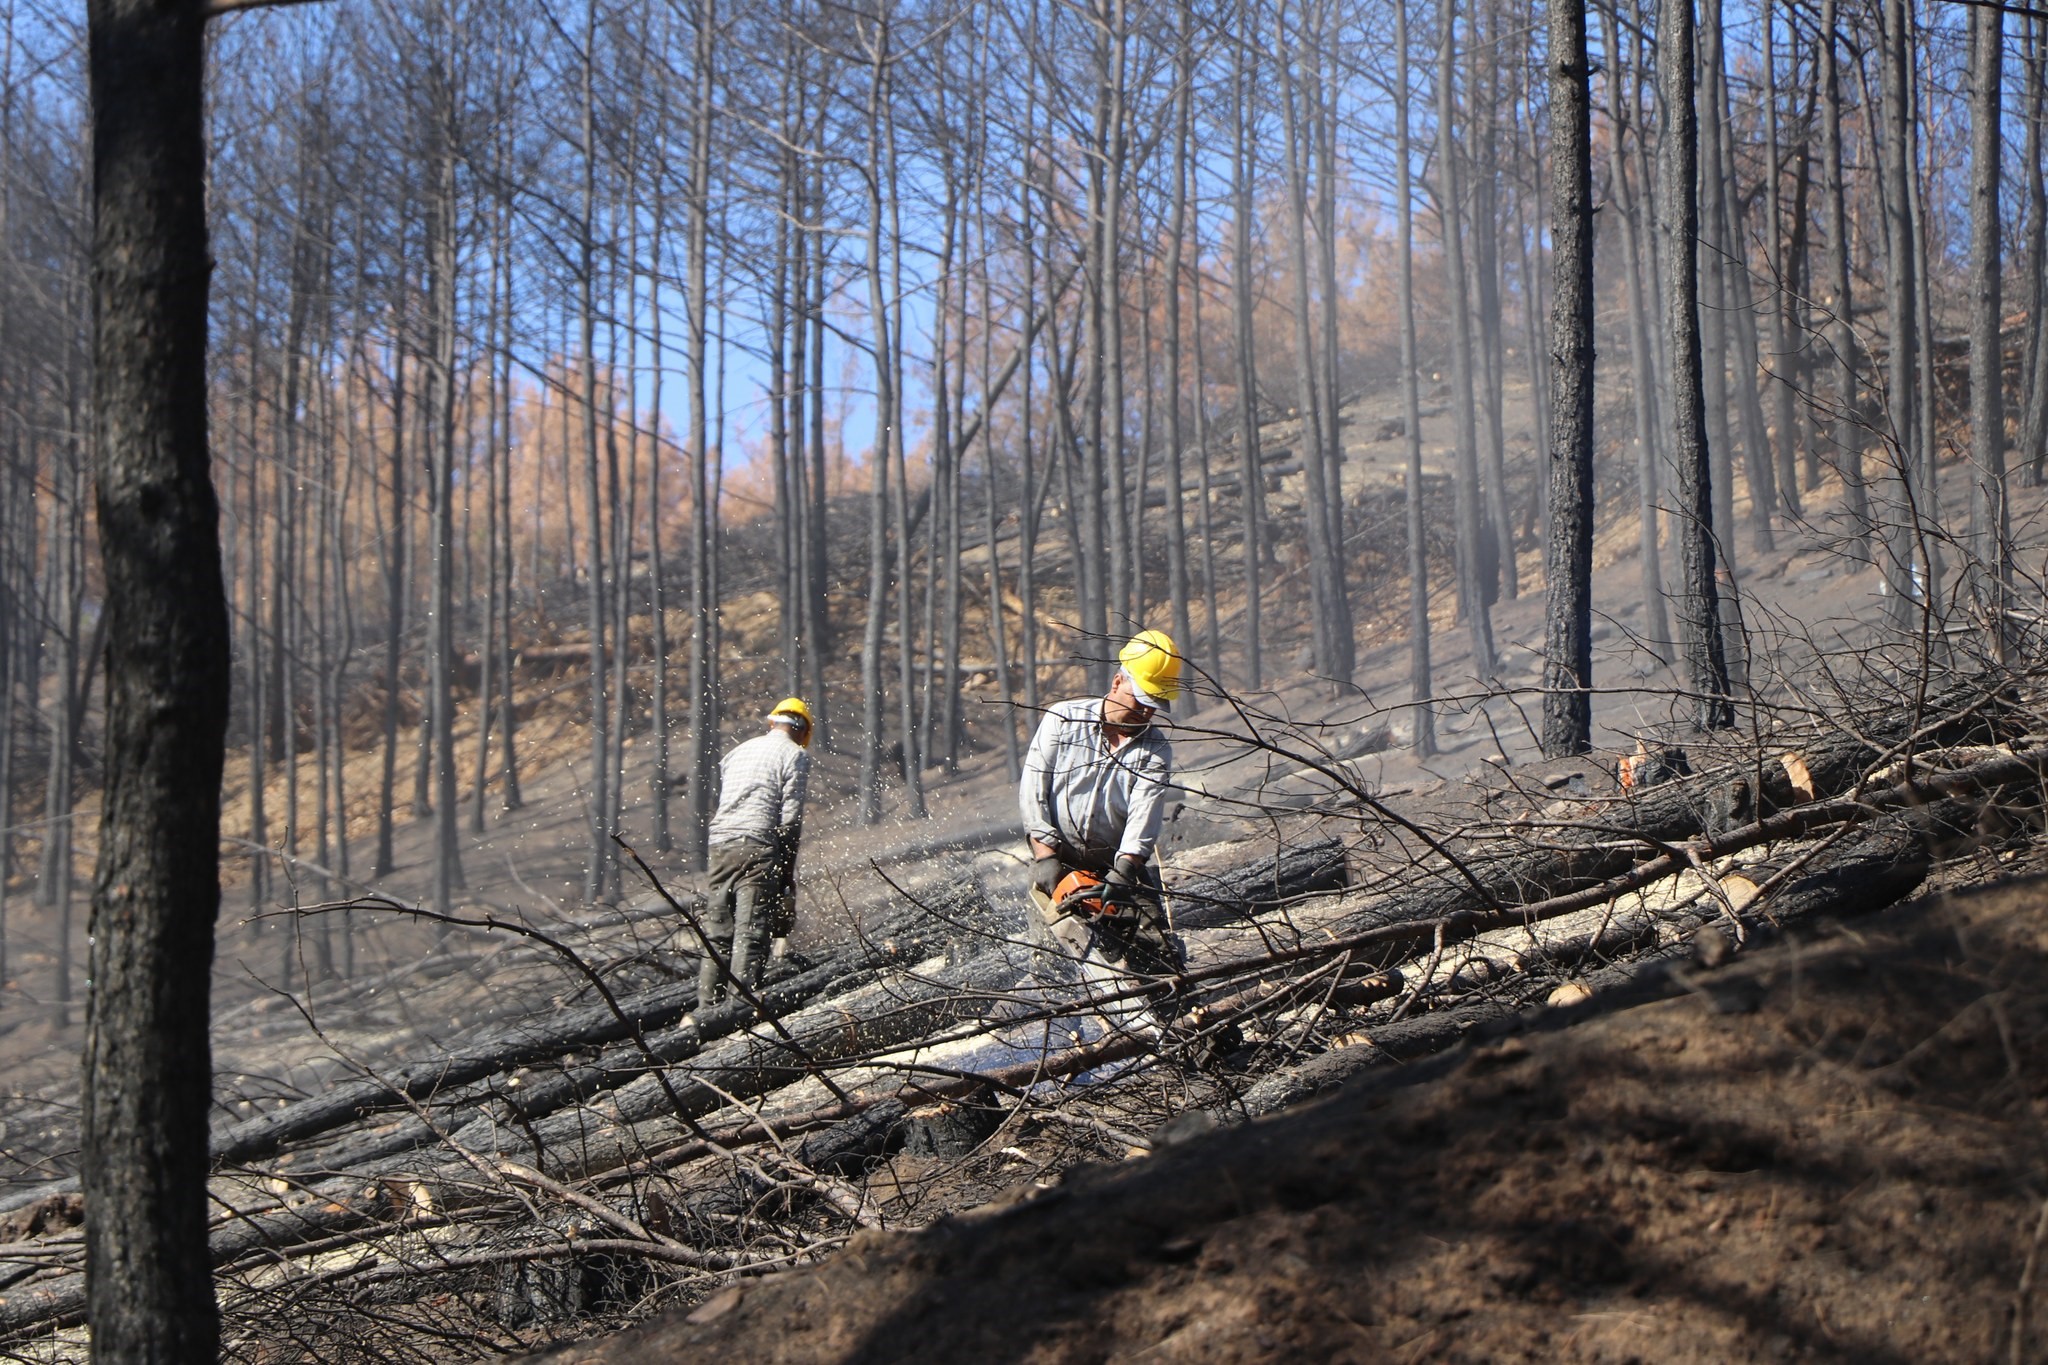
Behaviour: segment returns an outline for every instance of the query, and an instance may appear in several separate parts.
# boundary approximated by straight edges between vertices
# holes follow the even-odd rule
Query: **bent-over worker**
[[[709,825],[710,894],[703,927],[707,939],[700,964],[698,1010],[719,1002],[730,985],[717,959],[724,957],[732,977],[752,989],[763,977],[771,939],[787,932],[810,760],[806,751],[814,726],[810,710],[800,698],[790,697],[777,704],[769,714],[766,733],[735,746],[722,760],[718,808]]]
[[[1020,807],[1031,850],[1033,905],[1052,938],[1078,957],[1085,955],[1091,939],[1111,966],[1151,975],[1173,973],[1180,965],[1179,949],[1166,921],[1156,870],[1151,866],[1173,770],[1172,746],[1153,720],[1168,713],[1180,690],[1181,657],[1169,635],[1148,629],[1133,637],[1119,653],[1119,666],[1106,696],[1077,698],[1048,708],[1029,747],[1020,784]],[[1086,924],[1054,901],[1055,888],[1075,870],[1096,874],[1104,880],[1100,915],[1090,905]]]

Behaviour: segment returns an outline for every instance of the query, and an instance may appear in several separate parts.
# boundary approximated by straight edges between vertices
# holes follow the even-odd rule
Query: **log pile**
[[[1993,696],[1946,705],[1926,724],[1797,736],[1684,779],[1602,801],[1532,803],[1527,814],[1432,837],[1424,854],[1390,869],[1334,836],[1203,850],[1168,867],[1175,920],[1196,942],[1180,979],[1107,988],[1016,933],[1017,915],[959,876],[937,893],[902,895],[860,935],[771,978],[756,996],[698,1012],[688,979],[565,1009],[437,1058],[358,1078],[217,1132],[213,1250],[229,1325],[269,1358],[318,1358],[292,1341],[326,1322],[371,1354],[461,1333],[477,1355],[584,1330],[651,1297],[702,1296],[733,1275],[759,1274],[823,1254],[860,1228],[979,1201],[1042,1148],[1096,1156],[1146,1150],[1159,1123],[1190,1107],[1227,1123],[1274,1110],[1369,1070],[1409,1064],[1508,1024],[1559,1023],[1677,988],[1706,945],[1724,952],[1813,918],[1873,909],[1912,894],[1944,851],[1985,837],[1987,803],[2009,811],[2001,838],[2030,834],[2048,761],[2009,702]],[[84,1305],[76,1230],[52,1218],[49,1232],[0,1249],[0,1347],[75,1323]],[[1161,1023],[1120,1028],[1140,1003]],[[68,1187],[54,1182],[33,1199],[63,1201]]]

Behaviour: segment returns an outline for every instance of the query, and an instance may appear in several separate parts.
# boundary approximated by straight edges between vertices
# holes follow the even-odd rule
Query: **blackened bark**
[[[1192,329],[1193,405],[1198,456],[1197,481],[1199,500],[1198,523],[1201,545],[1202,593],[1205,606],[1205,632],[1209,667],[1221,669],[1221,645],[1217,590],[1214,520],[1214,484],[1206,377],[1206,353],[1202,320],[1202,278],[1197,273],[1190,296]],[[1190,233],[1199,254],[1201,237],[1199,197],[1191,194],[1189,207]],[[1194,705],[1200,701],[1191,693],[1184,693]]]
[[[1702,67],[1708,86],[1709,154],[1704,172],[1720,250],[1716,260],[1726,310],[1722,318],[1733,354],[1732,392],[1743,435],[1744,462],[1750,494],[1750,519],[1756,550],[1767,553],[1775,547],[1771,521],[1778,498],[1767,429],[1756,384],[1760,366],[1756,314],[1748,267],[1744,203],[1736,184],[1735,133],[1729,99],[1721,0],[1703,0]],[[1733,577],[1732,520],[1721,522],[1724,574]]]
[[[578,354],[582,368],[582,482],[588,519],[586,529],[587,565],[586,619],[589,638],[590,773],[587,800],[591,844],[584,891],[586,902],[599,903],[612,889],[615,862],[606,817],[609,811],[608,774],[610,765],[609,718],[606,702],[606,615],[603,587],[605,557],[602,530],[597,363],[595,358],[597,214],[594,69],[599,30],[594,0],[586,7],[585,40],[581,76],[582,176],[577,268],[579,345]]]
[[[1473,674],[1489,679],[1497,668],[1490,616],[1493,574],[1485,563],[1473,377],[1473,347],[1461,223],[1459,156],[1453,132],[1455,109],[1455,9],[1450,0],[1443,0],[1440,22],[1436,105],[1437,109],[1438,199],[1448,304],[1453,317],[1451,406],[1455,417],[1455,455],[1454,490],[1457,550],[1455,558],[1460,607],[1471,636]]]
[[[1515,530],[1507,499],[1504,451],[1504,364],[1499,239],[1501,232],[1497,179],[1500,174],[1498,123],[1499,81],[1495,45],[1499,39],[1498,7],[1474,5],[1470,28],[1470,88],[1466,91],[1467,139],[1473,171],[1468,180],[1472,301],[1479,325],[1469,359],[1471,382],[1478,396],[1474,429],[1483,492],[1482,521],[1483,564],[1481,573],[1487,602],[1517,599],[1520,589],[1515,561]]]
[[[1914,284],[1914,230],[1911,211],[1911,126],[1908,21],[1906,0],[1887,0],[1883,6],[1884,30],[1880,57],[1885,144],[1881,149],[1883,194],[1879,195],[1887,229],[1886,301],[1890,330],[1886,384],[1897,500],[1887,520],[1883,564],[1892,624],[1902,626],[1911,618],[1915,596],[1912,535],[1908,522],[1913,504],[1915,423],[1916,294]]]
[[[885,720],[882,655],[889,586],[888,509],[889,456],[896,419],[888,310],[881,266],[882,207],[878,183],[872,176],[867,181],[866,277],[872,334],[876,403],[875,434],[869,458],[870,502],[869,577],[861,668],[863,728],[859,782],[862,823],[877,824],[882,815],[881,768]],[[880,164],[880,107],[883,100],[888,30],[885,20],[874,36],[867,117],[870,164]]]
[[[1182,6],[1177,9],[1171,203],[1165,269],[1165,324],[1168,571],[1168,595],[1174,640],[1184,649],[1193,642],[1189,608],[1183,460],[1184,432],[1183,340],[1182,299],[1187,218],[1193,64],[1192,7]]]
[[[650,257],[653,266],[648,275],[651,349],[656,376],[650,417],[649,496],[648,522],[652,661],[653,667],[650,714],[654,755],[650,785],[654,841],[657,852],[669,852],[673,849],[670,803],[672,781],[672,742],[669,691],[669,639],[666,622],[667,599],[661,525],[664,508],[661,491],[661,474],[665,458],[662,413],[662,395],[666,373],[663,352],[662,247],[666,216],[665,178],[657,174],[652,207]]]
[[[1971,260],[1970,387],[1972,443],[1970,522],[1976,571],[1990,576],[1984,588],[1999,639],[2004,639],[2004,587],[2008,577],[2004,402],[2002,388],[2000,207],[2001,104],[2003,16],[1998,9],[1975,7],[1969,11],[1971,39]]]
[[[457,325],[456,156],[453,98],[444,58],[437,53],[434,80],[436,186],[430,221],[430,309],[434,343],[432,385],[430,622],[428,671],[434,771],[434,906],[444,915],[451,911],[453,889],[462,884],[458,822],[452,679],[454,640],[452,620],[456,422],[455,329]]]
[[[100,850],[93,895],[92,993],[85,1053],[83,1184],[87,1201],[88,1309],[96,1361],[213,1362],[219,1349],[206,1236],[207,1114],[210,1102],[209,986],[219,894],[219,806],[230,680],[227,612],[208,445],[205,363],[210,265],[205,214],[203,8],[192,1],[92,0],[88,8],[94,168],[94,441],[108,629],[106,771]]]
[[[1549,470],[1549,530],[1546,559],[1548,599],[1542,749],[1550,757],[1586,752],[1591,746],[1591,582],[1593,529],[1594,349],[1593,240],[1587,27],[1584,0],[1552,0],[1549,11],[1549,49],[1553,271],[1551,322],[1551,438]]]
[[[1303,65],[1309,71],[1308,101],[1311,150],[1315,157],[1319,250],[1317,254],[1322,376],[1318,389],[1323,411],[1324,459],[1327,466],[1329,538],[1335,552],[1328,568],[1330,596],[1336,614],[1332,633],[1339,650],[1337,675],[1348,683],[1356,672],[1356,621],[1349,594],[1342,434],[1340,352],[1337,315],[1340,289],[1336,265],[1338,159],[1335,145],[1337,113],[1324,72],[1330,41],[1331,7],[1316,6],[1316,30],[1303,44]]]
[[[2026,166],[2029,197],[2027,276],[2031,281],[2029,362],[2024,378],[2025,403],[2017,461],[2027,464],[2029,482],[2038,485],[2043,481],[2044,460],[2048,460],[2048,329],[2040,325],[2044,312],[2048,312],[2048,166],[2044,166],[2044,127],[2048,125],[2048,15],[2037,14],[2030,20],[2026,67],[2030,96],[2022,165]]]
[[[402,343],[393,348],[391,452],[389,465],[391,521],[381,538],[385,551],[384,573],[386,618],[382,752],[378,792],[378,830],[373,876],[385,876],[394,869],[394,818],[403,638],[407,598],[407,534],[405,370],[405,351]],[[403,317],[404,290],[401,277],[399,300]],[[253,749],[252,761],[261,756]]]
[[[1348,681],[1348,668],[1336,634],[1337,608],[1331,599],[1330,580],[1338,548],[1331,543],[1325,510],[1330,499],[1315,381],[1317,369],[1312,337],[1309,271],[1306,241],[1308,211],[1305,172],[1306,151],[1299,106],[1304,101],[1293,63],[1288,57],[1287,3],[1283,0],[1276,10],[1274,48],[1282,55],[1278,74],[1285,140],[1283,148],[1290,206],[1285,216],[1292,274],[1299,434],[1298,444],[1308,492],[1303,516],[1309,559],[1305,574],[1309,585],[1311,635],[1317,672]]]
[[[1844,503],[1848,518],[1851,556],[1867,564],[1871,560],[1871,524],[1863,465],[1863,425],[1859,408],[1856,339],[1852,324],[1851,274],[1841,129],[1841,93],[1836,40],[1837,0],[1822,0],[1819,43],[1822,125],[1823,194],[1828,220],[1828,337],[1835,364],[1836,388],[1828,430],[1844,486]]]
[[[1798,482],[1794,380],[1797,364],[1793,338],[1797,323],[1797,301],[1781,203],[1781,149],[1775,36],[1776,24],[1774,5],[1768,0],[1764,8],[1765,117],[1766,135],[1765,185],[1767,225],[1763,238],[1774,273],[1774,299],[1770,313],[1773,356],[1769,362],[1777,491],[1784,514],[1795,521],[1802,515]]]
[[[1238,367],[1241,491],[1245,609],[1246,684],[1255,691],[1263,685],[1259,568],[1261,559],[1263,489],[1257,422],[1257,372],[1253,328],[1251,227],[1254,144],[1249,127],[1253,105],[1253,77],[1243,45],[1238,45],[1233,84],[1233,306]]]
[[[1657,436],[1657,377],[1651,333],[1648,266],[1645,260],[1643,204],[1629,174],[1631,161],[1623,144],[1632,127],[1638,140],[1644,135],[1631,116],[1637,101],[1622,90],[1620,76],[1625,61],[1616,9],[1611,3],[1602,9],[1609,73],[1610,115],[1615,129],[1609,140],[1610,181],[1621,226],[1625,257],[1637,463],[1641,588],[1645,610],[1642,641],[1660,662],[1670,662],[1672,644],[1663,579],[1659,537],[1661,466]],[[1639,82],[1640,71],[1630,73]]]
[[[1665,302],[1670,339],[1673,431],[1684,580],[1681,609],[1688,686],[1693,694],[1695,721],[1702,730],[1732,726],[1734,718],[1722,635],[1716,579],[1716,543],[1702,379],[1698,300],[1698,125],[1694,82],[1695,42],[1693,0],[1660,0],[1657,63],[1666,121],[1658,152],[1659,231],[1664,237]]]
[[[689,731],[686,753],[686,808],[681,843],[687,866],[707,866],[708,831],[715,791],[716,727],[713,690],[716,670],[712,546],[714,509],[707,467],[711,437],[707,390],[709,334],[708,305],[708,256],[714,89],[715,3],[706,0],[695,17],[687,241],[686,358],[690,387],[689,495],[692,501],[689,543],[691,622],[687,678]]]
[[[1412,748],[1417,757],[1427,759],[1436,753],[1430,644],[1428,551],[1423,511],[1419,385],[1414,296],[1409,47],[1405,7],[1395,6],[1395,39],[1398,63],[1395,90],[1399,309],[1401,317],[1400,343],[1404,434],[1407,560],[1409,574],[1410,694],[1412,713]]]

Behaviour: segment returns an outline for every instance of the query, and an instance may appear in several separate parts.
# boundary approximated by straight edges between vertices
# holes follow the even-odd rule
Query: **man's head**
[[[768,719],[771,729],[782,728],[797,745],[807,747],[812,734],[813,720],[810,710],[802,699],[790,696],[777,704],[769,714]]]
[[[1119,652],[1119,676],[1135,702],[1156,712],[1171,714],[1171,704],[1179,695],[1182,660],[1172,639],[1162,630],[1146,630],[1133,637]]]
[[[1118,727],[1138,727],[1150,722],[1154,714],[1170,714],[1170,703],[1178,696],[1181,659],[1172,641],[1164,632],[1149,629],[1132,638],[1119,653],[1119,667],[1104,702],[1104,721]]]

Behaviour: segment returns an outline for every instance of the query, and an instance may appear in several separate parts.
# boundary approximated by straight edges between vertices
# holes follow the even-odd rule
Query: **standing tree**
[[[219,1331],[207,1246],[207,1151],[211,1082],[209,994],[219,887],[220,796],[230,679],[227,606],[208,442],[206,375],[208,284],[203,78],[205,6],[197,0],[90,0],[89,72],[93,122],[93,424],[106,612],[106,763],[100,849],[92,900],[92,981],[84,1065],[83,1185],[87,1203],[88,1311],[97,1361],[213,1362]]]
[[[1841,122],[1842,96],[1837,54],[1837,0],[1822,0],[1819,40],[1823,194],[1828,234],[1828,339],[1835,363],[1836,389],[1828,423],[1844,487],[1844,503],[1850,525],[1849,554],[1866,564],[1871,559],[1870,521],[1862,459],[1862,424],[1858,408],[1856,339],[1852,323],[1851,266]]]
[[[1697,726],[1704,731],[1733,725],[1733,711],[1717,594],[1715,530],[1705,411],[1698,303],[1698,137],[1693,0],[1660,0],[1656,65],[1666,118],[1658,155],[1659,230],[1664,237],[1665,298],[1670,345],[1674,460],[1677,467],[1684,584],[1680,612],[1687,672]]]
[[[1989,576],[1984,588],[1999,639],[2004,639],[2004,588],[2009,578],[2004,409],[2002,387],[2001,320],[2000,181],[2003,14],[1996,8],[1978,5],[1969,10],[1971,42],[1971,263],[1970,382],[1972,445],[1970,524],[1975,569]]]
[[[1490,614],[1496,571],[1485,558],[1474,390],[1474,357],[1461,220],[1460,160],[1454,132],[1456,53],[1456,14],[1454,0],[1440,0],[1439,58],[1436,90],[1439,217],[1448,302],[1453,321],[1451,405],[1454,413],[1455,455],[1454,491],[1457,553],[1455,562],[1460,606],[1472,640],[1472,669],[1475,676],[1490,679],[1497,666]]]
[[[1553,278],[1550,350],[1551,432],[1546,580],[1549,595],[1541,745],[1546,755],[1559,758],[1591,748],[1591,585],[1593,540],[1594,322],[1590,107],[1585,0],[1550,0],[1549,41]]]
[[[1430,637],[1428,556],[1423,504],[1419,384],[1414,294],[1409,47],[1405,7],[1395,6],[1396,205],[1399,245],[1398,276],[1405,470],[1407,559],[1410,581],[1410,696],[1414,711],[1412,748],[1418,758],[1427,759],[1436,753]]]
[[[1917,508],[1915,458],[1918,428],[1915,413],[1916,292],[1914,278],[1914,242],[1917,234],[1911,210],[1912,163],[1911,65],[1908,5],[1904,0],[1886,0],[1882,7],[1883,45],[1880,57],[1885,130],[1881,151],[1883,188],[1880,198],[1886,226],[1886,298],[1890,327],[1887,391],[1897,500],[1890,513],[1884,564],[1892,623],[1903,626],[1910,620],[1916,594],[1913,525]]]

